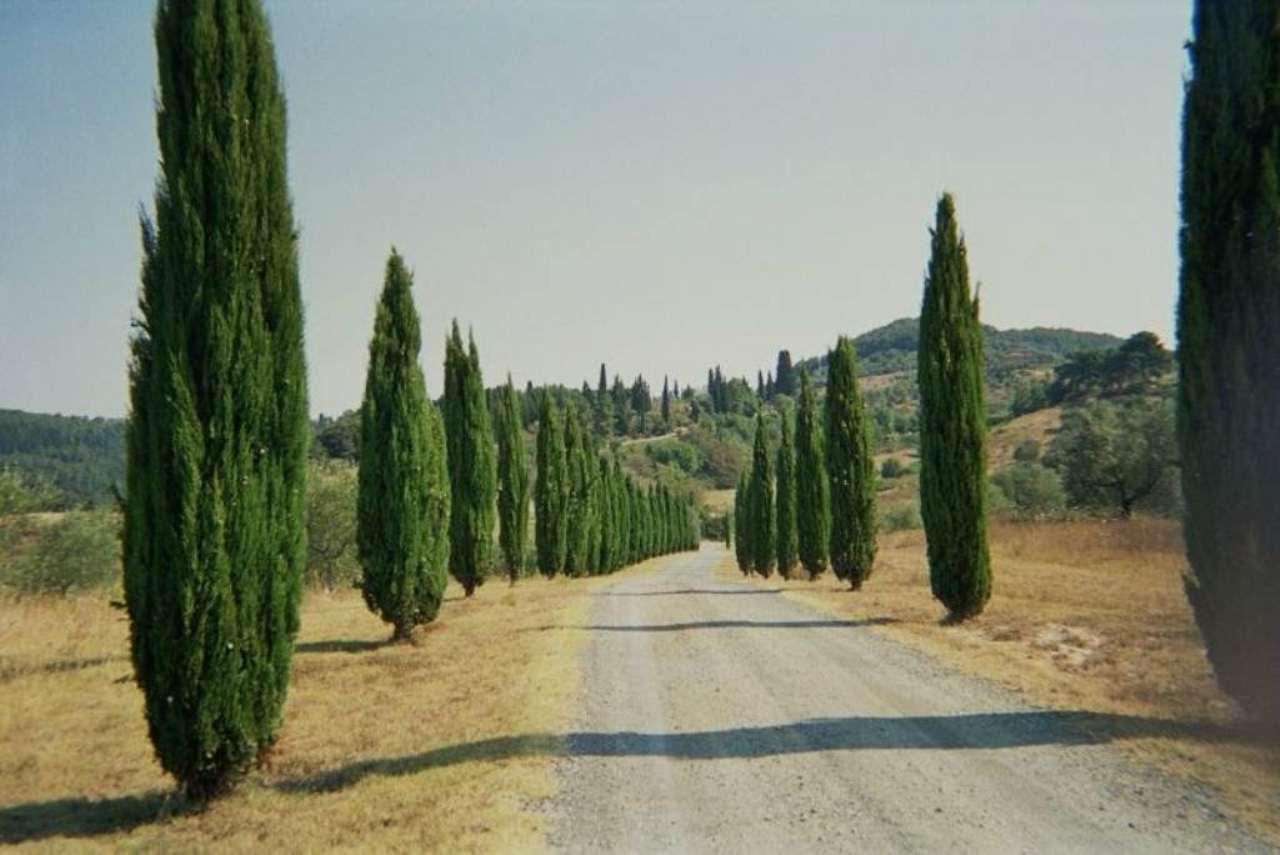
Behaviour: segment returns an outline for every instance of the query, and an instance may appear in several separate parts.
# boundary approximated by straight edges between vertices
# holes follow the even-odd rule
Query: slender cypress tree
[[[778,353],[774,383],[775,393],[794,397],[797,392],[797,382],[790,352],[784,349]]]
[[[762,401],[767,398],[767,393],[763,373],[758,370],[757,375],[757,385],[756,389],[757,397]]]
[[[549,394],[544,394],[542,398],[536,448],[535,519],[535,537],[539,571],[549,579],[564,569],[567,546],[567,527],[566,506],[568,499],[568,468],[563,429],[559,414]]]
[[[1275,3],[1258,0],[1199,0],[1195,7],[1183,122],[1181,286],[1178,314],[1178,430],[1181,452],[1187,552],[1191,570],[1185,587],[1221,687],[1250,714],[1274,729],[1280,727],[1280,530],[1274,518],[1280,503],[1280,389],[1275,377],[1280,358],[1280,42]]]
[[[753,448],[752,469],[748,492],[749,511],[751,530],[751,550],[752,570],[767,578],[771,575],[776,558],[774,495],[773,475],[762,414],[758,413]]]
[[[137,333],[132,338],[124,538],[124,583],[136,680],[143,692],[149,734],[160,763],[194,800],[216,796],[273,743],[282,721],[306,550],[304,520],[306,461],[310,433],[296,241],[286,169],[286,113],[267,19],[257,0],[233,3],[160,1],[154,22],[159,84],[157,119],[161,172],[155,195],[155,224],[143,217],[143,264]]]
[[[468,598],[483,583],[491,563],[496,491],[496,458],[493,436],[476,346],[473,338],[465,351],[456,319],[446,344],[444,410],[452,498],[451,525],[450,572],[463,587]]]
[[[735,526],[735,555],[740,571],[746,576],[752,572],[751,522],[749,509],[750,481],[748,470],[744,470],[740,475],[735,494],[734,516]]]
[[[605,363],[601,363],[599,373],[598,383],[594,403],[594,412],[596,432],[598,436],[607,438],[610,434],[613,426],[612,401],[607,380]]]
[[[991,593],[991,571],[986,532],[986,426],[983,349],[977,299],[970,296],[966,246],[958,227],[953,199],[945,193],[938,202],[920,323],[918,370],[920,390],[921,460],[920,497],[933,593],[948,609],[954,621],[981,613]]]
[[[406,640],[415,626],[435,619],[445,590],[449,541],[450,494],[442,425],[437,411],[428,399],[418,359],[421,345],[419,319],[412,297],[412,276],[394,248],[386,265],[385,284],[377,310],[362,408],[357,511],[357,543],[362,572],[360,587],[369,609],[393,626],[393,639]]]
[[[661,402],[661,417],[665,428],[671,425],[671,410],[670,408],[671,396],[668,377],[664,376],[664,381]]]
[[[530,486],[520,408],[510,375],[500,392],[495,417],[498,458],[498,491],[499,543],[511,583],[515,583],[523,568],[528,537],[528,509]]]
[[[828,543],[830,535],[830,495],[823,443],[823,429],[818,417],[816,398],[807,372],[802,370],[800,374],[800,389],[796,418],[795,444],[796,448],[796,516],[797,552],[799,560],[811,579],[815,579],[825,571],[827,565]]]
[[[869,420],[858,385],[856,352],[851,341],[842,335],[835,349],[829,352],[825,443],[830,494],[831,518],[829,553],[831,564],[838,578],[849,581],[852,589],[858,590],[873,571],[876,548],[876,535],[875,472]]]
[[[797,530],[797,496],[796,463],[791,414],[784,411],[781,415],[781,439],[777,457],[776,546],[778,569],[783,578],[789,579],[797,560],[798,541]]]
[[[568,471],[568,488],[565,514],[567,521],[567,542],[564,572],[572,576],[583,576],[588,572],[588,562],[591,520],[591,497],[590,493],[592,466],[579,414],[576,408],[571,405],[565,414],[565,452]]]

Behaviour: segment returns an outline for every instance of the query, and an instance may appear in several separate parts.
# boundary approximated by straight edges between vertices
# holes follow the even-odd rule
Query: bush
[[[880,530],[887,532],[921,529],[923,525],[918,506],[915,502],[889,508],[883,512],[880,523]]]
[[[330,589],[353,586],[359,578],[360,570],[356,549],[357,468],[351,464],[337,461],[312,461],[308,480],[306,520],[308,540],[308,559],[304,578],[307,585]]]
[[[1060,514],[1065,510],[1066,499],[1061,480],[1056,472],[1037,463],[1019,462],[1004,468],[992,476],[991,481],[1007,501],[1010,511],[1020,516],[1037,517]]]
[[[900,477],[909,470],[896,458],[891,457],[884,460],[881,466],[880,471],[881,477],[885,479],[894,479]]]
[[[1039,441],[1032,439],[1026,439],[1016,447],[1013,455],[1013,459],[1018,462],[1029,463],[1037,462],[1040,458],[1041,448]]]
[[[670,465],[679,468],[689,475],[698,472],[703,466],[703,458],[697,447],[678,439],[671,439],[648,443],[645,447],[645,453],[657,463]]]
[[[63,504],[63,497],[55,487],[39,476],[22,473],[12,467],[2,467],[0,471],[0,517],[11,515],[60,509]]]
[[[68,512],[53,524],[44,527],[34,526],[26,530],[36,538],[32,544],[13,559],[6,575],[9,583],[22,595],[50,595],[65,596],[73,592],[113,586],[120,578],[121,567],[120,522],[114,512]]]

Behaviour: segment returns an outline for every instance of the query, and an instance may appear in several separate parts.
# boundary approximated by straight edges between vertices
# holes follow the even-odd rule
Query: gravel
[[[672,556],[653,572],[625,576],[599,594],[588,621],[578,722],[557,769],[561,787],[553,806],[552,848],[570,852],[935,852],[1201,852],[1270,850],[1216,812],[1210,795],[1131,762],[1108,743],[1121,734],[1142,734],[1143,721],[1095,714],[1037,709],[988,684],[952,672],[927,657],[867,631],[866,626],[821,615],[770,590],[716,579],[712,571],[725,550],[704,544],[702,551]]]

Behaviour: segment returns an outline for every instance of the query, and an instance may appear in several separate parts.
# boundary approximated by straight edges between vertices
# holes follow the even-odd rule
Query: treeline
[[[742,572],[769,576],[775,568],[788,579],[799,565],[814,579],[829,567],[855,591],[865,584],[874,569],[878,523],[872,422],[858,382],[858,357],[853,341],[842,336],[826,357],[826,395],[821,417],[808,371],[799,371],[799,397],[794,409],[787,403],[780,407],[781,429],[777,451],[771,454],[763,411],[758,413],[750,469],[740,477],[732,519],[736,559]],[[982,612],[991,592],[991,570],[987,544],[986,412],[982,337],[977,300],[970,295],[967,254],[951,196],[944,193],[937,207],[919,331],[917,361],[920,394],[921,512],[925,529],[932,592],[948,609],[950,620],[962,620]]]
[[[77,507],[109,505],[114,499],[114,490],[123,485],[125,422],[120,419],[92,418],[32,413],[15,410],[0,410],[0,468],[19,471],[29,478],[51,486],[57,494],[50,497],[48,510],[61,510]]]

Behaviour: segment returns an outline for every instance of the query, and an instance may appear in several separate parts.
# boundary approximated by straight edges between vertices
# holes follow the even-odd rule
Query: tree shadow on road
[[[143,794],[104,799],[68,798],[0,807],[0,844],[13,844],[58,837],[83,838],[129,831],[138,827],[195,811],[196,807],[173,792],[152,791]]]
[[[352,654],[371,651],[391,646],[392,642],[388,639],[362,640],[338,639],[298,643],[295,647],[295,653],[347,653]]]
[[[684,622],[666,624],[590,625],[544,627],[540,629],[575,629],[587,631],[618,632],[669,632],[704,629],[733,629],[737,628],[758,629],[809,629],[858,628],[896,623],[897,619],[886,617],[876,617],[862,620],[822,619],[787,621],[758,621],[738,619]]]
[[[603,597],[643,597],[666,596],[713,595],[775,595],[783,592],[783,588],[763,589],[728,590],[698,589],[686,588],[678,590],[667,590],[626,592],[606,591],[595,595]]]

